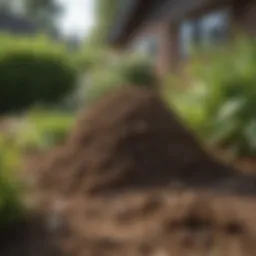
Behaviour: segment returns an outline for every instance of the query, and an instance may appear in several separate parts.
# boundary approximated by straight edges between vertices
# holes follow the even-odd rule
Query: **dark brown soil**
[[[62,255],[61,250],[56,243],[56,236],[54,238],[42,219],[33,219],[29,219],[13,223],[5,228],[0,230],[0,255],[7,256],[58,256]]]
[[[115,189],[157,187],[168,186],[178,181],[188,185],[207,185],[212,184],[228,176],[232,172],[223,165],[211,159],[203,150],[191,133],[181,124],[179,119],[164,104],[156,93],[148,90],[134,87],[127,87],[112,93],[81,115],[65,146],[46,159],[43,169],[42,184],[49,189],[68,193],[79,192],[101,192]]]

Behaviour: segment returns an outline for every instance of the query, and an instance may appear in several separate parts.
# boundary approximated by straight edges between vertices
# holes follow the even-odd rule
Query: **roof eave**
[[[141,0],[128,0],[130,1],[130,3],[124,11],[125,12],[120,12],[117,17],[114,21],[114,24],[111,30],[109,38],[109,43],[117,47],[121,47],[126,45],[132,33],[136,28],[140,26],[147,16],[156,2],[155,0],[147,0],[147,4],[145,4],[145,1]]]

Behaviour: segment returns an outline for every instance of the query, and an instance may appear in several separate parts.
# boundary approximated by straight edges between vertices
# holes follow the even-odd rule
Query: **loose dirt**
[[[191,132],[186,129],[176,115],[167,108],[156,93],[148,90],[134,87],[127,87],[112,93],[88,110],[82,113],[66,144],[45,160],[41,167],[43,175],[41,180],[44,187],[67,194],[86,192],[105,192],[109,190],[137,189],[168,186],[178,182],[187,185],[202,185],[207,186],[215,183],[229,176],[234,171],[209,157],[204,151]]]
[[[221,196],[211,195],[204,192],[182,191],[169,191],[167,189],[148,192],[141,192],[94,197],[77,197],[71,200],[59,199],[60,201],[52,200],[52,205],[47,210],[45,205],[41,206],[43,211],[47,212],[43,224],[29,225],[22,228],[18,226],[19,233],[12,232],[11,238],[5,236],[4,243],[0,243],[0,254],[7,256],[29,255],[74,256],[128,256],[132,255],[139,256],[203,256],[207,255],[228,256],[254,256],[256,251],[256,223],[254,215],[256,211],[255,199],[230,196]]]
[[[134,87],[128,87],[112,93],[81,114],[75,127],[64,145],[43,157],[38,157],[33,166],[36,177],[33,194],[43,195],[36,208],[44,215],[42,227],[47,230],[47,239],[42,236],[44,241],[51,241],[44,251],[39,246],[31,246],[39,241],[36,235],[25,228],[22,238],[30,236],[26,241],[27,246],[14,250],[0,250],[0,255],[10,256],[23,255],[38,255],[43,251],[44,255],[73,256],[211,256],[254,256],[256,252],[256,223],[254,215],[256,211],[255,197],[245,197],[232,195],[234,191],[238,192],[248,187],[248,181],[252,180],[251,188],[255,190],[254,180],[249,177],[240,180],[234,169],[211,158],[192,134],[182,123],[164,104],[156,93]],[[217,195],[204,188],[227,189],[231,195]],[[43,233],[38,228],[38,234]],[[183,186],[173,186],[178,184]]]

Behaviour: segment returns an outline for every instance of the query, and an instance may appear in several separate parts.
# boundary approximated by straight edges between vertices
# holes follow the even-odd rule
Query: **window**
[[[229,14],[228,10],[223,10],[225,11],[220,11],[208,14],[196,19],[184,21],[181,25],[180,30],[180,53],[182,57],[187,57],[189,54],[193,45],[204,49],[210,46],[215,45],[226,40],[228,36],[229,22]]]

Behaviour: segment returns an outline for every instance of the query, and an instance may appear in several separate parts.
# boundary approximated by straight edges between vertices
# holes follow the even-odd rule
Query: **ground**
[[[250,196],[232,192],[241,191],[241,185],[246,191],[251,177],[240,182],[241,176],[237,176],[230,166],[232,165],[246,173],[252,173],[255,166],[255,159],[230,159],[221,151],[214,151],[215,158],[206,154],[192,137],[177,121],[175,117],[165,107],[155,94],[141,89],[128,88],[105,99],[98,105],[82,115],[71,134],[63,145],[48,152],[32,154],[31,152],[24,157],[22,176],[28,187],[25,199],[29,212],[27,220],[14,224],[1,232],[0,255],[11,256],[21,255],[74,256],[118,256],[122,255],[147,256],[254,256],[256,251],[256,223],[254,215],[256,208],[255,194]],[[224,187],[228,188],[225,192],[220,190],[221,186],[217,186],[210,190],[200,186],[192,188],[178,182],[170,183],[177,180],[200,184],[206,181],[210,184],[224,180]],[[229,164],[225,165],[216,160],[216,155]],[[255,191],[255,184],[252,178],[252,191]],[[231,177],[236,183],[227,183]],[[232,184],[240,187],[232,190]]]

